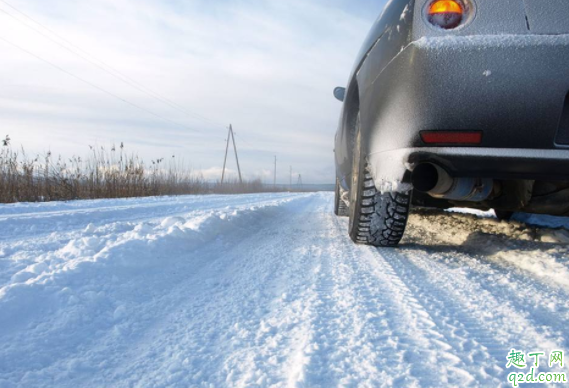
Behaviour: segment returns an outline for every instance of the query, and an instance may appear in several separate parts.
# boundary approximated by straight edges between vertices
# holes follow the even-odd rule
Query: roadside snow
[[[0,387],[120,387],[141,386],[244,387],[425,386],[507,386],[506,353],[512,348],[529,350],[569,349],[569,249],[566,231],[497,220],[490,215],[418,211],[411,216],[407,237],[398,251],[353,245],[347,236],[347,220],[333,217],[331,193],[157,198],[0,206]],[[557,226],[562,221],[541,219],[543,224]]]

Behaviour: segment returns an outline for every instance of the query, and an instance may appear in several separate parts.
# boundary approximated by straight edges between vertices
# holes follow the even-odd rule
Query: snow
[[[411,44],[421,49],[434,50],[453,50],[457,51],[464,50],[499,47],[500,48],[507,48],[511,47],[516,48],[534,47],[538,45],[542,47],[565,47],[569,46],[569,34],[555,35],[514,35],[505,34],[501,35],[479,35],[457,36],[427,37],[422,37]]]
[[[409,15],[411,11],[411,8],[408,3],[403,10],[400,16],[400,21],[405,21]]]
[[[489,213],[466,212],[414,211],[400,250],[380,249],[353,245],[347,236],[347,220],[333,216],[331,193],[285,194],[206,196],[5,205],[0,207],[0,387],[75,387],[79,386],[306,387],[362,386],[381,387],[507,386],[506,355],[510,349],[541,350],[569,349],[569,237],[564,219],[531,216],[531,225],[520,221],[526,215],[516,215],[513,222],[500,222]]]

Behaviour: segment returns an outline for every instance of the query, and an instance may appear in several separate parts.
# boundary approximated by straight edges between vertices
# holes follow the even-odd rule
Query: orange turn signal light
[[[453,0],[441,0],[433,2],[429,9],[429,15],[444,13],[454,13],[463,14],[463,9],[461,5],[457,2]]]
[[[461,2],[454,0],[436,0],[428,7],[428,18],[430,23],[444,29],[452,29],[457,27],[462,23],[465,11]]]

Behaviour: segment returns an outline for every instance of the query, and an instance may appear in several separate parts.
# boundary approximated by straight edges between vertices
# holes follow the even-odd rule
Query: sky
[[[123,142],[128,153],[136,153],[146,161],[173,156],[208,179],[220,179],[229,123],[234,127],[242,172],[246,178],[273,182],[273,157],[277,155],[277,181],[288,183],[291,165],[295,181],[299,173],[305,183],[334,183],[333,141],[341,106],[332,96],[333,87],[345,85],[357,53],[366,35],[385,4],[384,0],[86,0],[0,0],[0,137],[10,136],[13,148],[22,146],[29,155],[52,153],[67,157],[88,155],[90,145],[107,147]],[[228,164],[231,175],[236,171],[235,158],[231,154]],[[40,23],[36,24],[18,11]]]

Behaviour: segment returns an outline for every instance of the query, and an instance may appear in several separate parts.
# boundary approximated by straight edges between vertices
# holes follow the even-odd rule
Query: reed
[[[202,175],[187,167],[174,156],[153,160],[147,164],[135,154],[127,154],[123,143],[106,148],[90,146],[90,153],[85,157],[74,156],[68,159],[56,156],[49,152],[42,156],[29,157],[23,147],[16,150],[12,148],[10,136],[6,136],[0,145],[0,203],[51,201],[86,199],[144,197],[153,196],[204,194],[214,193],[227,194],[249,193],[270,191],[260,180],[248,180],[241,183],[236,180],[212,183],[207,182]]]

